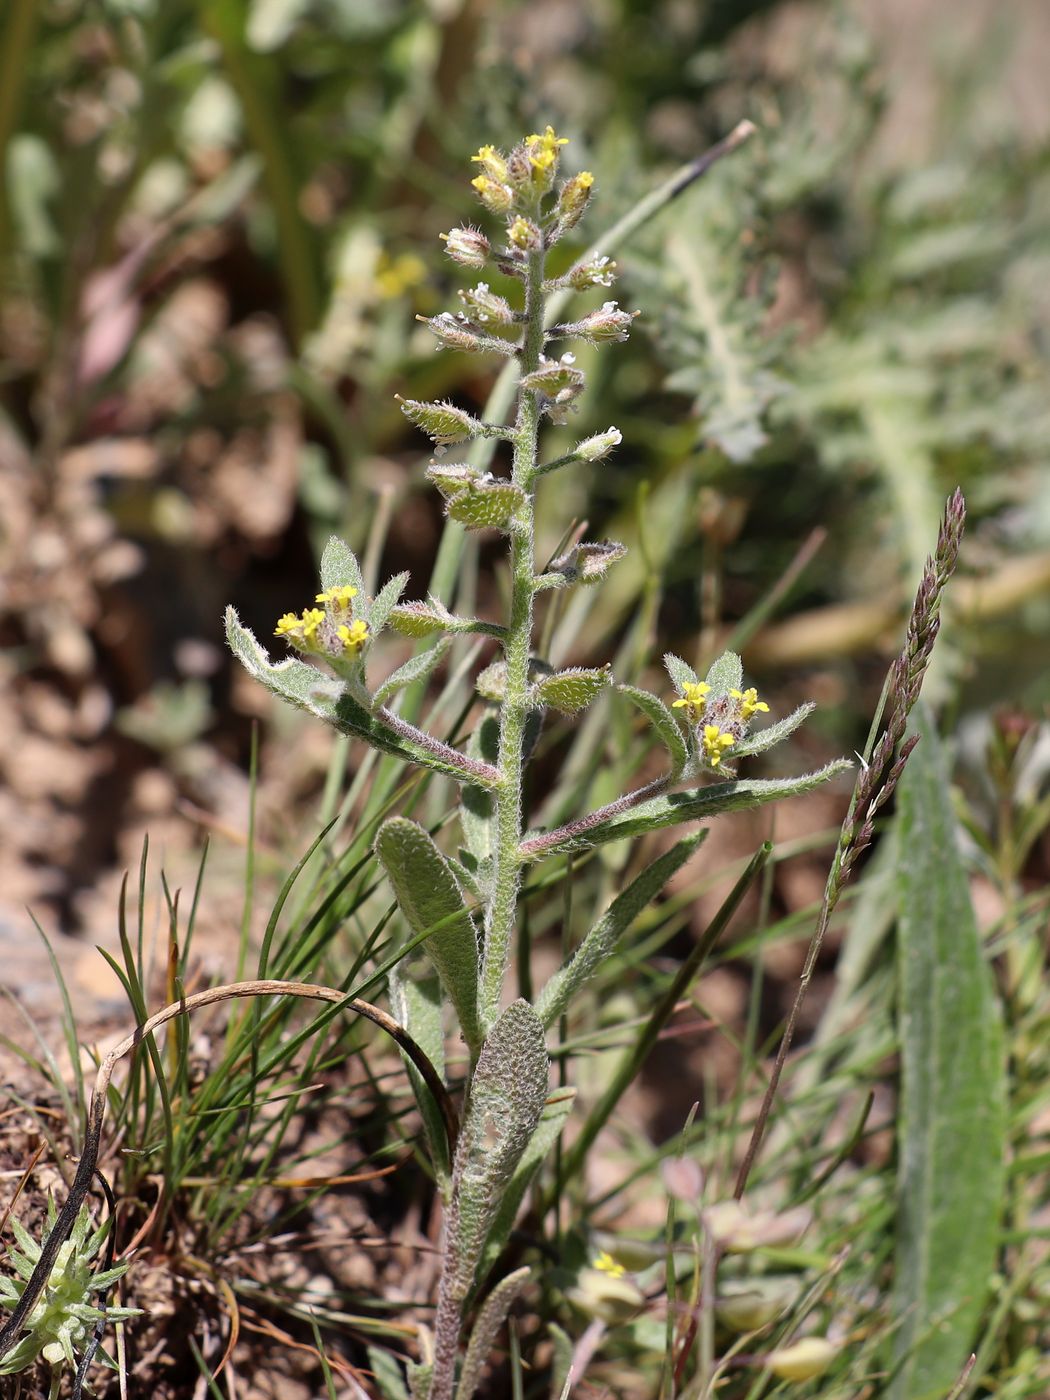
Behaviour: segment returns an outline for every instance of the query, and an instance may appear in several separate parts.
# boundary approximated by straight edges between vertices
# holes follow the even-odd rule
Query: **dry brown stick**
[[[214,987],[178,1000],[152,1015],[108,1053],[99,1066],[88,1109],[88,1124],[83,1149],[69,1194],[41,1250],[39,1259],[16,1307],[0,1331],[0,1360],[8,1352],[51,1275],[59,1249],[68,1238],[90,1186],[97,1163],[109,1084],[118,1061],[143,1041],[146,1036],[174,1018],[209,1005],[238,998],[286,995],[344,1005],[350,1010],[366,1017],[390,1035],[416,1066],[438,1104],[448,1140],[450,1159],[454,1155],[458,1126],[455,1110],[446,1088],[426,1055],[400,1023],[372,1004],[346,995],[344,991],[318,984],[273,980],[254,980]]]

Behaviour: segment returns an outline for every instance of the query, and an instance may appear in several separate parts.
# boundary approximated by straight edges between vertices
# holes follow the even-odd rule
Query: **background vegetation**
[[[1041,5],[746,3],[516,0],[9,0],[0,19],[0,354],[0,513],[3,754],[0,938],[8,978],[41,1032],[32,1058],[67,1095],[51,1098],[11,1052],[4,1065],[16,1107],[2,1152],[16,1182],[46,1128],[57,1174],[84,1107],[77,1049],[48,960],[30,951],[29,902],[55,946],[84,1039],[106,1046],[166,993],[254,969],[277,889],[327,821],[335,819],[266,942],[275,970],[341,985],[382,962],[388,906],[367,856],[375,817],[403,790],[305,717],[277,710],[224,652],[225,602],[261,635],[312,592],[321,547],[334,530],[358,550],[370,581],[409,568],[413,598],[450,581],[440,508],[421,477],[425,458],[392,395],[483,406],[492,382],[471,358],[440,353],[413,317],[443,309],[457,280],[436,235],[476,215],[462,171],[468,152],[555,123],[598,179],[589,238],[746,116],[759,134],[619,249],[621,302],[644,313],[618,352],[584,352],[591,388],[563,444],[616,422],[624,445],[596,471],[559,481],[538,538],[553,555],[569,518],[628,544],[628,560],[556,618],[554,661],[615,662],[619,679],[656,681],[659,653],[674,649],[700,671],[729,643],[779,716],[812,697],[821,709],[768,776],[862,747],[945,496],[961,484],[971,514],[929,693],[940,719],[973,908],[995,974],[1011,1077],[1000,1103],[1009,1167],[996,1229],[996,1285],[969,1330],[980,1359],[964,1394],[1046,1395],[1048,1093],[1045,958],[1050,676],[1050,295],[1050,107],[1043,78],[1050,28]],[[168,1088],[142,1060],[122,1085],[110,1163],[144,1256],[124,1287],[151,1320],[133,1353],[155,1394],[189,1395],[241,1331],[218,1393],[322,1394],[321,1350],[367,1371],[411,1347],[432,1287],[432,1214],[399,1063],[369,1034],[332,1023],[301,1058],[243,1059],[258,1022],[217,1020],[171,1039]],[[663,1255],[668,1206],[693,1219],[700,1187],[668,1177],[681,1146],[706,1174],[705,1204],[727,1194],[757,1087],[793,990],[846,794],[839,789],[760,817],[727,819],[567,1033],[564,1076],[594,1103],[629,1027],[643,1023],[759,840],[775,842],[762,885],[620,1106],[616,1121],[541,1233],[552,1269],[518,1320],[534,1372],[522,1382],[512,1353],[489,1393],[547,1387],[560,1328],[578,1342],[596,1306],[572,1294],[599,1244],[643,1241],[632,1275],[655,1297]],[[758,1183],[769,1210],[809,1203],[818,1219],[800,1246],[767,1245],[750,1272],[800,1282],[789,1329],[818,1325],[842,1349],[814,1395],[924,1394],[887,1356],[917,1305],[895,1253],[902,997],[932,995],[937,965],[901,982],[910,921],[895,925],[895,821],[848,902],[818,975],[785,1113]],[[530,798],[540,814],[618,791],[637,723],[613,704],[544,740]],[[672,1394],[658,1361],[673,1305],[611,1312],[587,1381],[620,1395]],[[626,877],[614,849],[573,878],[580,914],[535,894],[531,934],[557,948]],[[505,586],[497,549],[467,544],[460,610],[498,618]],[[906,830],[943,817],[945,778],[924,767]],[[450,730],[467,702],[463,645],[436,700]],[[932,1047],[932,1103],[965,1056],[965,1040]],[[120,871],[138,867],[146,830],[169,875],[152,859],[118,922]],[[782,1383],[752,1363],[729,1372],[732,1395],[760,1395]],[[408,794],[418,819],[439,826],[449,804],[438,782]],[[264,1023],[274,1053],[304,1021],[291,1010]],[[30,1045],[18,1011],[3,1009],[3,1030]],[[203,833],[212,839],[205,877],[193,899]],[[100,980],[99,942],[123,971]],[[947,1184],[960,1164],[931,1145]],[[397,1167],[377,1181],[315,1185]],[[994,1015],[976,993],[969,1026]],[[696,1344],[711,1377],[714,1334]]]

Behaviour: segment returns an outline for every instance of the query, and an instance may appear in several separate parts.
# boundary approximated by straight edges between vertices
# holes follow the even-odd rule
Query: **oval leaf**
[[[670,710],[660,698],[648,692],[629,685],[619,685],[618,690],[647,716],[660,739],[668,750],[671,758],[671,780],[676,780],[686,765],[688,754],[681,730]]]
[[[473,1052],[481,1045],[482,1034],[477,1007],[478,949],[474,926],[458,885],[443,856],[427,832],[414,822],[398,817],[384,823],[376,839],[376,853],[389,878],[399,906],[415,934],[429,934],[422,946],[434,964],[443,986],[454,1005],[464,1039]]]
[[[734,653],[727,651],[714,662],[705,678],[713,696],[728,694],[732,690],[741,690],[743,677],[741,658]]]

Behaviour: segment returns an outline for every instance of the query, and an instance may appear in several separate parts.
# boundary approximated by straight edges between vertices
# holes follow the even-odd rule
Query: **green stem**
[[[519,848],[522,826],[523,740],[528,711],[528,669],[533,627],[534,551],[533,478],[536,469],[540,412],[537,393],[519,388],[512,478],[528,495],[511,528],[511,607],[504,647],[507,671],[501,717],[497,765],[502,781],[496,793],[493,894],[487,910],[481,977],[482,1007],[486,1025],[498,1015],[514,925],[522,859]],[[530,255],[526,283],[526,331],[521,356],[521,377],[538,368],[543,344],[545,299],[543,288],[544,255],[542,250]]]

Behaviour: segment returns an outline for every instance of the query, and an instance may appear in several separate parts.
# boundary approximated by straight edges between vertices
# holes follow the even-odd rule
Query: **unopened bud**
[[[513,192],[510,187],[485,175],[479,175],[471,181],[483,205],[493,213],[505,213],[510,210],[513,200]]]
[[[497,324],[504,325],[514,323],[514,313],[510,303],[504,298],[492,292],[486,282],[480,282],[474,289],[460,290],[458,294],[471,320],[481,324]]]
[[[556,211],[559,234],[572,229],[581,219],[591,196],[594,179],[592,172],[584,170],[564,183],[560,192]]]
[[[442,446],[462,442],[475,436],[482,425],[467,412],[449,403],[404,400],[399,395],[395,395],[405,416],[414,424],[431,437],[436,444]]]
[[[574,451],[575,455],[589,462],[596,462],[605,458],[622,440],[622,433],[616,428],[611,426],[605,432],[591,437],[576,444]]]
[[[523,143],[513,148],[508,158],[506,180],[513,186],[519,189],[531,183],[533,169],[528,150]]]
[[[417,316],[417,320],[427,325],[443,347],[469,352],[490,351],[509,356],[518,348],[512,343],[493,336],[479,335],[464,316],[444,312],[435,317]]]
[[[488,238],[480,231],[468,226],[463,226],[451,230],[440,236],[446,245],[446,251],[451,258],[462,265],[478,269],[484,267],[490,252],[490,244]]]
[[[542,246],[542,232],[536,224],[522,215],[517,215],[508,227],[507,235],[511,244],[518,249],[526,253],[539,251]]]
[[[765,1359],[770,1370],[780,1379],[796,1381],[806,1381],[824,1373],[838,1354],[838,1347],[826,1339],[808,1336],[787,1347],[776,1350]]]
[[[480,164],[484,176],[498,182],[506,181],[508,171],[507,162],[502,153],[491,145],[482,145],[475,156],[471,157],[471,162]]]
[[[567,275],[567,280],[573,289],[582,291],[594,286],[610,287],[615,279],[616,263],[607,256],[599,255],[573,267]]]

